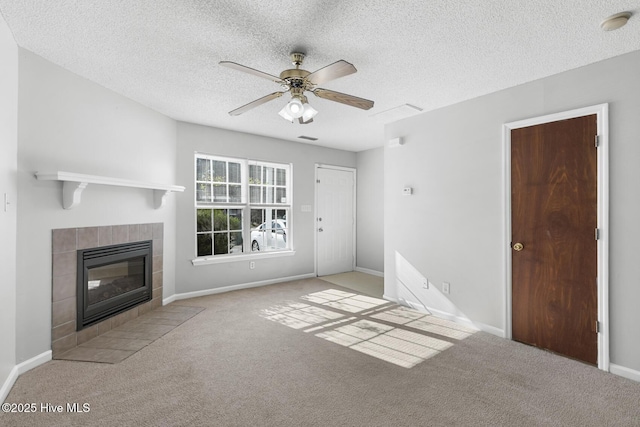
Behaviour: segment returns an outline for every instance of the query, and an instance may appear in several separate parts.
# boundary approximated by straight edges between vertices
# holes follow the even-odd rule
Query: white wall
[[[357,175],[357,257],[356,263],[357,267],[380,272],[384,271],[384,178],[384,149],[381,147],[356,153]]]
[[[0,285],[0,389],[4,384],[15,364],[16,350],[16,259],[15,255],[17,218],[16,214],[17,190],[17,141],[18,111],[18,50],[11,33],[0,14],[0,270],[1,274]],[[5,193],[11,203],[5,213],[4,207],[4,197]],[[0,394],[0,403],[4,399]]]
[[[20,49],[18,156],[18,190],[20,197],[18,209],[17,280],[17,363],[21,362],[50,349],[51,303],[51,230],[58,228],[160,222],[164,222],[164,295],[173,295],[175,287],[175,205],[180,193],[169,195],[167,205],[159,210],[153,209],[153,191],[130,188],[89,185],[82,195],[82,204],[71,210],[62,209],[61,183],[35,180],[34,173],[58,170],[176,185],[175,161],[176,122],[164,116],[59,67],[28,51]]]
[[[180,122],[178,126],[178,151],[177,166],[179,183],[186,186],[184,197],[180,197],[177,215],[177,249],[176,272],[178,279],[176,289],[177,294],[199,291],[314,273],[314,219],[315,163],[352,167],[356,165],[356,153],[218,129]],[[193,267],[191,261],[195,256],[194,157],[195,152],[224,156],[253,159],[293,164],[293,206],[292,210],[295,256],[255,260],[255,270],[249,270],[249,261],[242,261]],[[301,205],[312,205],[312,212],[301,212]]]
[[[447,297],[459,314],[499,330],[503,328],[505,272],[504,245],[504,217],[502,125],[508,122],[608,102],[610,106],[610,290],[611,362],[640,372],[640,311],[636,308],[640,297],[640,265],[635,247],[640,237],[640,199],[637,188],[640,178],[640,51],[629,54],[407,119],[386,127],[386,138],[404,136],[405,146],[385,150],[385,293],[396,297],[397,255],[405,259],[434,285],[429,291],[415,290],[424,301],[438,300],[442,282],[451,282],[451,293]],[[400,191],[405,184],[415,188],[414,196],[403,197]]]

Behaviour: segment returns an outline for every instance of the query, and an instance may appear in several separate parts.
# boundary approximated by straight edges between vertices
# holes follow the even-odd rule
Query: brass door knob
[[[523,250],[524,247],[523,244],[518,242],[513,245],[513,248],[515,251],[519,251]]]

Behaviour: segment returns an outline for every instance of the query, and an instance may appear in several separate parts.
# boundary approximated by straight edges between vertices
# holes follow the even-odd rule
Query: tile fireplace
[[[76,228],[54,229],[52,233],[52,326],[51,335],[53,358],[135,318],[162,305],[163,269],[163,223],[148,223]],[[101,255],[129,244],[135,248],[125,256],[129,261],[120,260],[112,267],[94,271],[96,274],[88,276],[93,290],[98,289],[90,299],[88,319],[79,320],[79,300],[78,295],[83,296],[78,290],[78,278],[84,274],[84,268],[78,273],[81,261],[80,254]],[[125,303],[120,299],[107,309],[107,313],[103,318],[93,317],[95,307],[104,308],[105,294],[117,297],[130,293],[132,287],[139,288],[140,269],[148,278],[149,287],[135,297],[136,301]],[[115,306],[120,306],[121,312],[111,311]],[[125,272],[132,277],[124,280]],[[149,251],[144,255],[140,251]],[[148,244],[148,248],[140,247]],[[105,287],[100,289],[104,281]]]

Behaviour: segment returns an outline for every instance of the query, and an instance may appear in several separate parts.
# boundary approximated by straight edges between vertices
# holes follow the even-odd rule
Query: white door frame
[[[356,243],[357,215],[356,197],[357,189],[357,169],[350,167],[346,167],[316,163],[314,173],[315,184],[314,189],[315,193],[314,222],[314,274],[318,277],[318,240],[317,236],[318,222],[318,170],[322,168],[352,172],[353,176],[354,189],[353,194],[353,253],[352,270],[354,270],[356,265],[356,256],[357,252]]]
[[[511,131],[515,129],[595,114],[597,115],[597,131],[599,138],[597,153],[597,225],[599,232],[599,238],[597,244],[597,271],[598,319],[600,326],[600,332],[598,336],[598,368],[608,372],[610,367],[609,352],[609,205],[609,140],[608,117],[608,105],[606,103],[553,114],[503,124],[503,154],[504,222],[504,257],[505,263],[504,296],[505,314],[504,321],[506,338],[512,339],[512,280],[511,217]]]

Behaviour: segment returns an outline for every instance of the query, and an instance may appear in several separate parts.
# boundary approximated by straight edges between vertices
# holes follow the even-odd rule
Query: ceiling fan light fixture
[[[287,108],[288,104],[287,104],[280,110],[278,114],[283,118],[288,121],[292,123],[293,123],[294,119],[288,112]]]
[[[293,97],[285,107],[287,114],[295,119],[299,118],[303,115],[304,107],[301,100],[297,97]]]
[[[318,113],[318,111],[313,108],[310,104],[306,103],[303,106],[303,110],[302,119],[305,123],[313,119]]]

